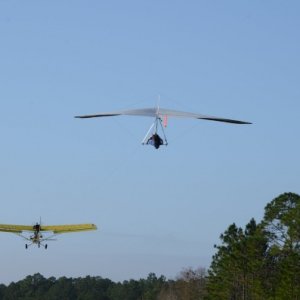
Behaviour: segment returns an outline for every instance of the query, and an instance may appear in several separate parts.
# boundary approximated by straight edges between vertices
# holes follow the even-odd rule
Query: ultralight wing
[[[253,123],[237,120],[206,115],[187,112],[167,109],[161,108],[145,108],[143,109],[125,110],[113,112],[93,114],[89,115],[83,115],[75,116],[75,118],[86,118],[105,117],[112,116],[127,115],[136,116],[157,117],[161,117],[161,118],[165,116],[169,117],[186,118],[191,118],[207,120],[214,121],[230,123],[239,124],[251,124]]]
[[[65,233],[72,232],[87,231],[92,230],[96,230],[97,228],[97,226],[93,224],[75,224],[73,225],[59,225],[43,226],[41,227],[41,231],[51,231],[55,234]]]
[[[0,224],[0,232],[20,233],[24,231],[34,231],[33,226],[21,225]]]

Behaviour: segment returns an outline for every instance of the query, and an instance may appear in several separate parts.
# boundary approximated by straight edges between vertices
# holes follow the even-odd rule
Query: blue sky
[[[15,236],[4,233],[0,235],[1,251],[0,282],[15,281],[38,271],[47,277],[97,275],[117,280],[145,277],[150,271],[173,278],[185,267],[208,267],[220,234],[234,221],[242,227],[253,217],[260,222],[266,204],[281,193],[289,191],[299,193],[299,149],[300,74],[299,3],[295,1],[216,1],[28,1],[0,1],[0,94],[1,112],[0,125],[1,141],[0,154],[1,206],[0,217],[1,223],[33,224],[41,216],[44,223],[50,224],[92,222],[98,225],[99,231],[60,236],[58,242],[50,243],[47,251],[35,248],[25,251],[24,242]],[[167,131],[169,146],[158,151],[151,147],[142,146],[140,142],[151,124],[152,119],[127,117],[86,120],[73,119],[73,115],[123,109],[155,106],[159,94],[162,107],[251,121],[253,125],[241,126],[203,121],[169,119]]]

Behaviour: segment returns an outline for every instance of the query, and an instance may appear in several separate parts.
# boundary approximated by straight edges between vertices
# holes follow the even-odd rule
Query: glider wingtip
[[[230,119],[221,118],[211,117],[199,117],[196,119],[200,119],[214,121],[227,123],[236,124],[253,124],[250,122],[242,121]]]
[[[253,123],[250,122],[242,121],[239,121],[235,122],[228,122],[231,123],[236,124],[249,125]]]
[[[86,115],[88,116],[84,115],[80,115],[78,116],[74,116],[74,118],[81,118],[82,119],[87,118],[91,118],[91,116]]]

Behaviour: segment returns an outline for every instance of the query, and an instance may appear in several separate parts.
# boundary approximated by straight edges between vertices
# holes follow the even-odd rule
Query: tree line
[[[45,278],[39,273],[28,276],[24,279],[17,282],[9,284],[8,286],[0,285],[0,299],[7,300],[72,300],[152,300],[183,299],[191,299],[186,297],[193,294],[194,299],[199,299],[204,288],[205,277],[201,269],[197,270],[188,269],[181,272],[183,277],[173,280],[168,280],[163,276],[157,277],[154,273],[150,273],[146,279],[123,281],[122,283],[118,282],[114,282],[109,279],[105,279],[101,277],[70,278],[62,277],[57,279],[53,277]],[[198,282],[194,287],[192,281],[196,281],[200,273],[203,278],[203,282]],[[191,280],[191,284],[185,285],[185,278]]]
[[[53,277],[45,278],[40,274],[35,274],[17,282],[13,282],[7,286],[0,284],[0,300],[32,300],[36,299],[43,300],[135,300],[268,300],[300,300],[300,196],[293,193],[283,193],[266,205],[263,219],[259,224],[252,218],[244,229],[233,223],[220,235],[220,244],[215,246],[216,252],[212,258],[211,266],[207,271],[202,268],[195,269],[191,268],[184,269],[175,279],[168,280],[163,276],[157,277],[153,272],[145,279],[116,282],[100,277],[70,278],[62,277],[57,279]]]

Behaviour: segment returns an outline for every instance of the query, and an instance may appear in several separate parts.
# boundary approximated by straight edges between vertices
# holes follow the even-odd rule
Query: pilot
[[[156,133],[155,133],[148,139],[147,144],[153,145],[157,150],[160,146],[161,145],[163,145],[164,144],[162,138]]]
[[[33,226],[33,229],[38,232],[40,231],[40,226],[37,222],[36,225]]]

